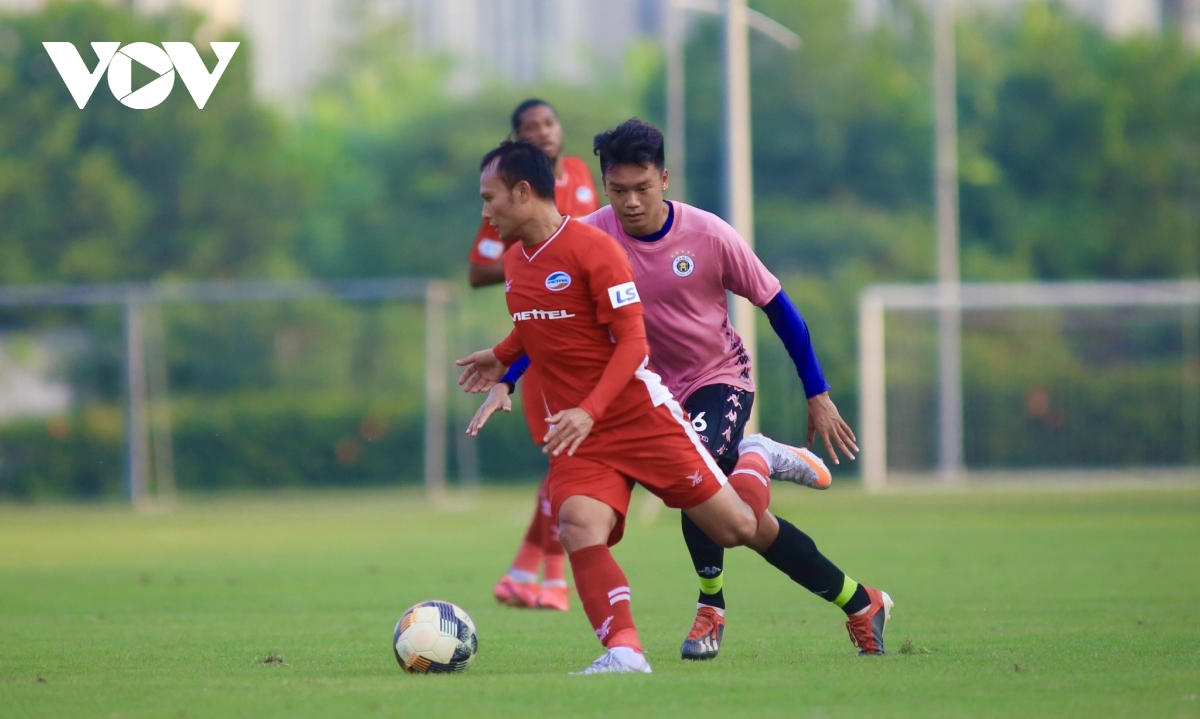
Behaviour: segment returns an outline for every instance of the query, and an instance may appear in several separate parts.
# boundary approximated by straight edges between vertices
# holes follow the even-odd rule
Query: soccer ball
[[[461,672],[471,665],[478,650],[478,641],[474,624],[466,612],[452,603],[437,600],[419,603],[409,608],[401,617],[395,628],[393,639],[395,657],[401,668],[407,673],[446,673]]]

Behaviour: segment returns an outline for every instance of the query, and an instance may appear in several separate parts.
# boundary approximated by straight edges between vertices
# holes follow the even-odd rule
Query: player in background
[[[522,243],[505,253],[506,301],[515,328],[496,346],[456,361],[464,370],[458,382],[469,392],[486,392],[501,380],[508,366],[527,354],[541,376],[550,427],[543,451],[550,455],[549,494],[585,612],[606,652],[582,673],[650,672],[632,619],[630,586],[608,549],[622,538],[632,483],[641,483],[670,506],[686,511],[700,529],[723,547],[747,545],[783,566],[807,550],[803,535],[769,513],[770,485],[767,477],[801,461],[791,449],[773,442],[744,443],[734,471],[726,478],[661,380],[649,367],[642,308],[629,259],[615,240],[600,230],[562,216],[554,207],[550,163],[528,143],[506,142],[485,156],[480,166],[485,219],[497,227],[502,238],[519,237]],[[891,600],[882,594],[883,610],[873,623],[878,652],[862,653],[881,653],[883,624]],[[474,419],[467,433],[475,435],[479,428]]]
[[[510,568],[494,587],[493,593],[498,602],[518,607],[569,610],[569,598],[565,576],[565,556],[556,525],[550,520],[550,508],[544,481],[538,492],[535,509],[525,536]],[[582,158],[562,155],[563,131],[554,108],[543,100],[532,98],[519,103],[511,114],[512,135],[542,149],[552,161],[555,179],[554,193],[557,209],[565,215],[579,217],[589,214],[599,207],[598,196],[587,163]],[[516,239],[502,240],[492,225],[482,220],[470,252],[468,278],[471,285],[476,288],[504,282],[504,272],[500,256]],[[535,373],[523,382],[522,392],[526,419],[534,444],[539,444],[548,430],[544,420],[544,407]],[[543,571],[542,584],[538,584],[539,566]],[[512,411],[510,402],[503,411]]]
[[[838,464],[837,451],[852,459],[858,450],[854,435],[833,404],[805,322],[775,278],[731,226],[714,215],[683,203],[663,200],[668,185],[662,134],[651,125],[635,119],[596,136],[594,143],[610,205],[583,219],[618,240],[631,259],[644,308],[651,363],[689,415],[695,429],[724,472],[732,472],[742,449],[775,442],[759,435],[741,439],[754,397],[749,356],[728,320],[726,291],[745,297],[764,310],[792,359],[809,399],[808,443],[819,433],[830,457]],[[801,552],[785,557],[764,552],[764,558],[798,583],[846,611],[851,639],[866,653],[884,653],[882,631],[886,616],[886,594],[856,583],[820,553],[811,538],[782,519],[781,530]],[[717,655],[724,630],[723,547],[709,539],[686,513],[682,514],[683,534],[701,585],[695,621],[680,650],[684,659],[710,659]],[[830,477],[823,463],[805,449],[793,450],[800,460],[775,477],[822,489],[829,486]],[[478,411],[475,422],[485,421],[507,395],[508,385],[500,385]],[[516,363],[504,379],[511,382],[528,362]]]
[[[555,175],[555,205],[565,215],[578,218],[588,215],[599,208],[599,197],[586,161],[579,157],[563,155],[564,133],[554,108],[544,100],[532,98],[520,103],[513,111],[511,117],[512,137],[535,145],[544,151],[552,161]],[[516,240],[501,240],[495,228],[482,220],[469,257],[468,279],[472,287],[478,288],[504,282],[502,255]]]

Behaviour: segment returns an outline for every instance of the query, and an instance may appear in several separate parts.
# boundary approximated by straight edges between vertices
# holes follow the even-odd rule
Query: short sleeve
[[[475,265],[490,265],[500,260],[506,248],[504,242],[500,239],[496,229],[485,220],[481,224],[473,243],[469,257],[469,263]]]
[[[599,198],[591,173],[585,161],[577,157],[566,157],[565,161],[567,165],[567,173],[570,181],[566,190],[570,196],[556,198],[561,209],[564,213],[577,218],[594,212],[600,207]]]
[[[616,241],[607,235],[597,234],[596,240],[589,243],[582,259],[589,283],[589,289],[596,306],[597,320],[603,324],[608,324],[619,318],[643,314],[643,308],[634,279],[632,267],[628,257]]]
[[[719,221],[715,239],[718,244],[717,248],[722,264],[722,282],[725,289],[750,300],[755,306],[762,307],[766,305],[777,295],[781,288],[781,283],[766,267],[741,236],[729,225],[723,221]]]

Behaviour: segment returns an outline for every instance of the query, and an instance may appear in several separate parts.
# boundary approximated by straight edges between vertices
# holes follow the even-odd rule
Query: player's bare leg
[[[740,497],[731,484],[726,484],[711,498],[693,507],[684,510],[693,521],[715,542],[725,548],[747,546],[754,541],[759,529],[759,522],[752,507]]]
[[[645,659],[633,620],[630,604],[631,595],[628,581],[609,550],[607,542],[618,521],[617,513],[607,504],[583,495],[567,497],[559,509],[560,538],[569,557],[577,591],[586,614],[597,636],[608,652],[579,674],[610,673],[648,673],[652,670]]]

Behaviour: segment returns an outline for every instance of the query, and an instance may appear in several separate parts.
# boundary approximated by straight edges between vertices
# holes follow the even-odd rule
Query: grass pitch
[[[693,616],[696,585],[673,511],[647,526],[634,522],[616,553],[633,585],[634,610],[655,674],[648,676],[571,677],[601,653],[577,601],[567,615],[497,607],[489,591],[515,552],[533,503],[533,490],[490,491],[437,511],[412,492],[193,499],[172,515],[138,516],[120,507],[0,507],[0,717],[577,717],[1117,716],[1200,717],[1200,488],[1143,491],[865,495],[848,486],[821,493],[777,485],[773,509],[809,532],[824,551],[853,577],[887,590],[898,603],[887,634],[889,657],[856,658],[838,610],[804,592],[747,550],[729,551],[727,563],[728,628],[720,657],[709,663],[683,663],[676,652]],[[389,646],[393,625],[407,605],[435,597],[463,605],[479,627],[481,649],[475,667],[461,676],[405,676],[396,666]]]

